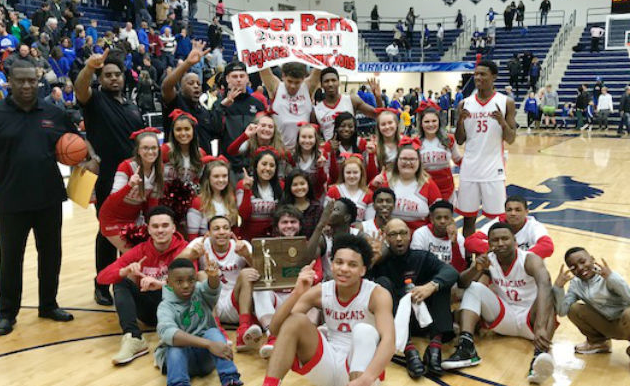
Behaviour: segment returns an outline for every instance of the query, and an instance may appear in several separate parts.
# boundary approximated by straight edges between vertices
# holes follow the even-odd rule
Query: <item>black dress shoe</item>
[[[94,293],[94,299],[97,304],[104,306],[112,306],[113,304],[113,299],[109,291],[109,288],[105,287],[107,288],[104,290],[98,287],[96,287]]]
[[[409,376],[413,379],[416,379],[421,377],[425,374],[426,370],[424,365],[420,357],[419,351],[415,349],[411,349],[405,351],[406,368]]]
[[[66,322],[71,321],[74,319],[73,315],[65,311],[60,308],[58,308],[48,311],[39,311],[39,317],[42,318],[46,318],[51,319],[55,321]]]
[[[441,348],[428,346],[424,353],[423,361],[426,367],[428,372],[432,375],[440,377],[444,372],[441,366],[442,361]]]
[[[7,335],[13,331],[13,326],[16,322],[16,320],[14,319],[0,318],[0,336],[5,335]]]

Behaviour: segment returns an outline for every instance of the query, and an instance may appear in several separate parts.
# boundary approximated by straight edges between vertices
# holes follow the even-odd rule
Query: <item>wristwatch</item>
[[[429,284],[433,285],[435,288],[436,293],[440,288],[440,286],[438,282],[434,281],[430,281]]]

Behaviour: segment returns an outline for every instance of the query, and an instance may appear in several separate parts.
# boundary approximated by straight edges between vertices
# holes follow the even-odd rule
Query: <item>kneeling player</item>
[[[458,346],[454,354],[442,363],[443,369],[452,369],[478,365],[481,360],[475,349],[473,338],[474,327],[480,319],[496,332],[503,335],[517,336],[533,340],[535,348],[528,379],[532,383],[542,383],[553,373],[554,363],[549,351],[553,334],[556,327],[550,277],[541,258],[534,254],[518,249],[510,225],[503,223],[496,223],[490,229],[488,235],[491,252],[477,257],[475,264],[460,274],[459,285],[466,288],[461,304],[460,326],[461,330]],[[489,287],[473,281],[479,279],[484,275],[490,276],[491,283]]]
[[[387,291],[376,284],[362,278],[372,258],[372,249],[365,239],[351,235],[335,236],[332,250],[333,258],[332,266],[333,280],[311,287],[315,273],[312,268],[313,263],[302,270],[291,296],[275,314],[270,327],[271,333],[278,335],[277,344],[284,350],[274,350],[263,386],[278,386],[286,373],[291,369],[304,376],[315,385],[328,386],[345,386],[370,385],[382,374],[395,351],[395,339],[391,297]],[[328,338],[324,337],[305,315],[313,306],[323,310],[325,323],[328,329]]]

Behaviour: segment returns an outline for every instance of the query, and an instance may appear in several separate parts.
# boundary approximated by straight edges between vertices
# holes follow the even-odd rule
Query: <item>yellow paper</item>
[[[87,208],[89,204],[96,181],[98,176],[90,171],[80,167],[74,167],[68,182],[67,189],[67,194],[70,199],[82,207]]]

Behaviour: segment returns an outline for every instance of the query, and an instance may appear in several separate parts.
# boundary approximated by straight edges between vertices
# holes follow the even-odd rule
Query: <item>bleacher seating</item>
[[[394,31],[384,31],[362,30],[359,32],[378,58],[380,62],[388,62],[388,57],[385,51],[386,47],[392,43],[394,35]],[[445,31],[443,42],[443,52],[439,53],[437,48],[436,39],[436,31],[431,31],[429,39],[430,47],[425,49],[424,62],[439,62],[444,52],[448,51],[451,46],[460,34],[462,30],[454,29]],[[420,43],[422,36],[422,31],[415,31],[413,34],[412,57],[413,61],[419,61],[421,57],[421,50]],[[400,47],[400,56],[403,57],[405,51]]]
[[[577,88],[580,84],[587,83],[590,94],[597,77],[601,77],[604,85],[608,87],[608,91],[612,96],[615,111],[609,116],[609,125],[617,127],[620,121],[619,108],[619,101],[630,79],[630,72],[629,67],[630,63],[628,51],[624,50],[604,51],[590,53],[589,49],[591,40],[589,30],[596,24],[604,28],[604,23],[587,24],[579,40],[585,49],[580,52],[575,52],[563,77],[558,89],[559,99],[561,104],[568,102],[574,104],[576,100]],[[574,127],[576,119],[571,119],[570,127]]]
[[[523,34],[522,28],[514,28],[510,31],[506,31],[501,27],[496,28],[496,44],[493,56],[493,60],[500,61],[499,72],[495,85],[498,90],[503,92],[505,87],[509,85],[509,76],[507,64],[514,54],[520,54],[526,51],[529,51],[538,58],[540,63],[543,63],[547,54],[555,39],[560,27],[559,25],[547,25],[545,26],[529,26],[527,34]],[[518,110],[526,95],[525,91],[528,87],[528,77],[526,77],[526,82],[522,84],[520,75],[520,92],[517,96],[516,107]],[[463,60],[468,61],[475,61],[476,57],[476,53],[475,49],[469,49],[466,54]]]
[[[100,36],[104,35],[106,31],[110,30],[116,25],[124,28],[124,22],[120,17],[120,15],[114,12],[107,7],[93,7],[84,5],[80,5],[79,10],[83,15],[79,19],[79,23],[88,28],[91,19],[96,19],[98,22],[97,30]],[[207,41],[207,34],[208,24],[193,20],[191,24],[192,26],[192,31],[190,31],[192,38]],[[227,63],[231,61],[235,52],[235,42],[224,34],[222,39],[223,47],[223,56]],[[17,5],[17,10],[25,14],[29,17],[41,6],[41,0],[31,1],[25,3],[21,3]],[[228,21],[223,21],[221,25],[230,25]]]

